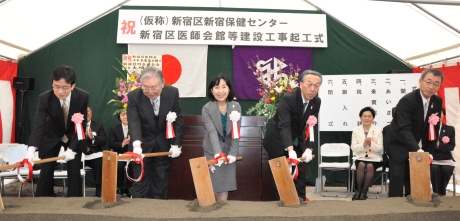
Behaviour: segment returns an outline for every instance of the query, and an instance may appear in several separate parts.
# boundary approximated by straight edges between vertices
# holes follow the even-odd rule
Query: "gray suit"
[[[239,139],[232,139],[232,123],[230,120],[229,115],[234,111],[238,111],[241,115],[241,106],[235,101],[227,102],[227,112],[226,116],[227,120],[226,125],[226,135],[223,134],[223,128],[221,114],[216,101],[211,101],[202,107],[202,118],[206,131],[203,143],[204,153],[208,161],[209,160],[215,157],[213,155],[223,153],[236,157],[238,153]],[[236,190],[236,163],[231,164],[223,164],[219,167],[216,166],[213,174],[211,171],[211,176],[214,192],[223,192]],[[241,118],[238,123],[240,126]]]

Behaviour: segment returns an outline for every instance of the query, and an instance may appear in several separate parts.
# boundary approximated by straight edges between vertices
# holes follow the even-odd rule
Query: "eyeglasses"
[[[150,91],[154,92],[159,90],[160,88],[160,86],[158,85],[151,87],[142,86],[141,88],[144,92],[148,92]]]
[[[320,86],[320,84],[310,84],[312,83],[306,85],[308,89],[309,88],[314,87],[314,89],[318,89]]]
[[[63,87],[54,85],[52,87],[53,90],[58,91],[61,89],[64,91],[68,91],[71,87],[67,86],[61,86]]]
[[[435,82],[423,80],[428,86],[434,85],[432,86],[437,87],[441,86],[440,85],[440,83],[439,82]]]

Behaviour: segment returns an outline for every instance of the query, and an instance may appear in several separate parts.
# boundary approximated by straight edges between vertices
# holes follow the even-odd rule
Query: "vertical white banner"
[[[365,107],[371,107],[377,112],[374,121],[374,125],[382,128],[391,122],[391,109],[396,106],[400,98],[419,87],[419,83],[420,74],[410,74],[373,74],[351,75],[323,75],[323,81],[319,92],[319,96],[322,100],[319,121],[321,131],[351,131],[360,124],[359,111]]]

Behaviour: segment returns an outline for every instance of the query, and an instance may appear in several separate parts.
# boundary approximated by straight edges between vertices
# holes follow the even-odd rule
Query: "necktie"
[[[426,117],[427,113],[428,101],[424,103],[424,120]]]
[[[308,107],[308,102],[304,102],[306,103],[303,103],[303,113],[305,113],[306,109],[307,105]]]
[[[66,128],[67,128],[67,124],[68,112],[68,108],[66,103],[66,99],[63,99],[62,102],[62,107],[61,105],[64,117],[65,127]],[[64,133],[64,135],[61,140],[62,141],[65,143],[67,143],[68,139],[66,135]]]
[[[151,99],[151,104],[152,104],[155,115],[158,115],[158,108],[159,110],[158,106],[158,102],[157,101],[159,100],[155,99]]]
[[[123,132],[125,140],[126,139],[128,134],[128,127],[126,126],[122,126],[123,128]]]

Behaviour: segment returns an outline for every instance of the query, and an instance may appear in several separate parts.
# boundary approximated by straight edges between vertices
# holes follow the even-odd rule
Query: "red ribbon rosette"
[[[128,173],[128,167],[130,160],[126,160],[125,171],[127,179],[131,182],[141,182],[143,178],[144,174],[144,168],[143,159],[142,155],[134,153],[135,152],[126,152],[123,154],[127,155],[131,155],[132,156],[132,160],[137,164],[141,164],[141,172],[140,176],[136,179],[131,178]]]
[[[22,183],[31,181],[31,180],[33,176],[33,167],[31,162],[26,158],[21,161],[16,163],[16,164],[20,164],[20,167],[16,168],[13,169],[13,171],[17,169],[17,174],[18,180]],[[27,180],[23,179],[20,173],[20,168],[24,167],[24,165],[27,165],[28,167],[28,175]]]
[[[307,126],[307,127],[305,131],[305,139],[306,141],[309,137],[310,138],[310,142],[314,142],[314,127],[317,123],[317,119],[314,115],[310,115],[306,122]]]
[[[290,158],[287,158],[287,163],[288,163],[291,176],[292,179],[295,180],[297,179],[298,175],[298,168],[299,160]],[[292,167],[295,166],[295,169],[293,173],[292,171]]]
[[[211,160],[215,160],[218,164],[218,162],[220,159],[224,159],[224,162],[228,162],[229,161],[225,153],[221,153],[220,155],[211,159]],[[209,165],[209,168],[213,174],[216,169],[214,166],[215,165]]]
[[[172,123],[176,120],[177,116],[175,112],[171,112],[171,111],[167,114],[166,119],[166,138],[169,139],[176,137],[175,134],[174,129]]]
[[[73,123],[74,121],[74,127],[75,131],[74,135],[76,134],[78,138],[78,140],[81,140],[86,139],[83,126],[82,127],[82,122],[84,119],[84,115],[80,113],[76,113],[72,115],[71,120]]]
[[[445,145],[446,144],[450,142],[450,138],[448,136],[444,136],[443,138],[442,136],[442,141]]]
[[[428,120],[429,125],[428,134],[428,140],[431,141],[436,140],[436,136],[435,125],[439,122],[440,118],[436,115],[438,114],[431,114],[431,115]]]

